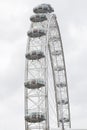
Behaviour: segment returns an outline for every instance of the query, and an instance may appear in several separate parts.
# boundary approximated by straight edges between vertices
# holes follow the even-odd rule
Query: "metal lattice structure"
[[[52,69],[54,88],[55,94],[56,109],[56,113],[57,123],[58,127],[62,127],[62,129],[71,127],[70,114],[69,101],[68,90],[66,72],[64,57],[62,42],[58,24],[56,18],[55,14],[51,13],[54,11],[52,7],[47,4],[43,4],[39,6],[33,9],[33,10],[35,14],[30,18],[31,22],[31,27],[27,34],[28,36],[28,40],[25,58],[26,56],[25,75],[25,124],[25,130],[32,130],[36,129],[41,130],[49,130],[49,116],[48,87],[48,76],[49,78],[48,71],[49,66],[48,62],[48,58],[50,58],[51,65]]]

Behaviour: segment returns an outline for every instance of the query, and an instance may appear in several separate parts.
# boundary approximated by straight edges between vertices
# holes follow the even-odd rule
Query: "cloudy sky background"
[[[49,3],[54,7],[57,17],[61,32],[64,50],[65,56],[68,81],[70,100],[71,112],[72,128],[87,128],[87,0],[0,0],[0,129],[3,130],[24,130],[24,85],[23,87],[24,81],[24,77],[25,55],[25,50],[27,41],[27,37],[26,32],[29,30],[30,24],[29,18],[32,14],[32,8],[37,5],[43,3]]]

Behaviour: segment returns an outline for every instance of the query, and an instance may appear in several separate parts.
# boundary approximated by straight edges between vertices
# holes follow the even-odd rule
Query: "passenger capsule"
[[[33,38],[40,37],[46,35],[46,34],[45,30],[39,29],[34,29],[32,30],[27,32],[27,35]]]
[[[34,13],[50,13],[54,12],[54,9],[48,4],[42,4],[38,6],[33,9]]]
[[[64,105],[68,104],[68,100],[62,100],[57,102],[59,103],[57,104],[63,104]]]
[[[30,114],[26,116],[25,115],[25,120],[28,122],[34,123],[41,122],[45,120],[45,117],[43,113],[39,112],[34,112]]]
[[[45,57],[43,52],[39,51],[33,51],[29,53],[25,53],[27,54],[25,55],[28,60],[38,60]]]
[[[63,88],[61,87],[66,87],[66,83],[60,82],[62,83],[58,83],[57,86],[57,87],[61,88],[59,87]]]
[[[58,56],[62,54],[62,51],[60,50],[58,51],[56,51],[52,52],[52,55],[57,55]]]
[[[41,14],[37,14],[39,15],[34,15],[30,17],[30,20],[33,22],[42,22],[47,20],[47,19],[46,15],[42,14],[44,15]]]
[[[63,123],[69,122],[69,119],[64,117],[65,118],[58,120],[61,122],[65,122]]]
[[[24,84],[26,88],[33,89],[37,89],[45,86],[45,82],[43,80],[39,79],[33,79],[29,81],[26,81]]]
[[[59,67],[55,67],[55,71],[63,71],[64,69],[64,67],[62,66],[57,66]]]

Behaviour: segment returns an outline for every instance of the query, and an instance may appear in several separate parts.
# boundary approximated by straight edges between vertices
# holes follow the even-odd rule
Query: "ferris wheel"
[[[31,23],[30,31],[28,31],[27,36],[28,34],[28,39],[25,57],[26,58],[25,71],[25,84],[24,82],[25,88],[25,130],[37,130],[35,129],[42,130],[48,130],[50,129],[49,120],[49,99],[48,92],[49,94],[48,83],[49,78],[48,80],[49,75],[48,71],[49,67],[49,60],[50,60],[52,72],[53,82],[55,97],[56,114],[57,124],[58,128],[62,128],[63,130],[66,128],[71,128],[70,111],[69,100],[68,89],[66,73],[66,70],[64,56],[62,42],[59,28],[55,14],[53,14],[54,10],[50,5],[46,4],[41,4],[33,9],[34,15],[30,17]]]

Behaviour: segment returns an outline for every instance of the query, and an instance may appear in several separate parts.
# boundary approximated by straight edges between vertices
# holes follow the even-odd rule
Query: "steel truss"
[[[48,91],[48,55],[50,56],[53,78],[55,94],[56,107],[57,119],[58,127],[62,127],[62,129],[71,127],[70,114],[69,102],[68,89],[65,64],[63,49],[61,37],[58,25],[55,14],[51,13],[53,10],[51,6],[43,4],[39,6],[33,9],[36,14],[29,19],[32,21],[30,31],[27,33],[28,37],[28,42],[26,50],[26,56],[25,54],[26,59],[25,72],[25,118],[25,130],[32,130],[36,129],[43,130],[49,130],[49,120]]]

